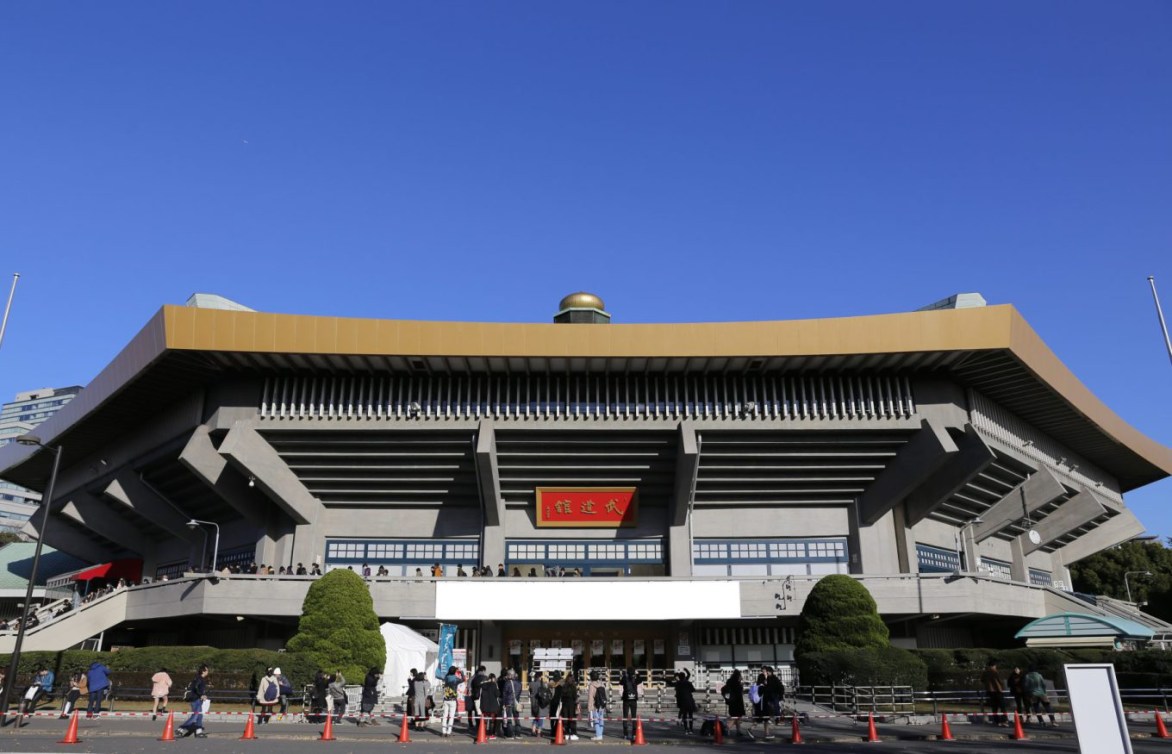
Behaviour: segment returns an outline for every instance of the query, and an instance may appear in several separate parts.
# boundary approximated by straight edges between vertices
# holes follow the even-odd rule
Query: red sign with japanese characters
[[[637,488],[547,487],[536,489],[536,522],[538,527],[556,527],[579,528],[593,527],[604,528],[632,527],[637,524]]]

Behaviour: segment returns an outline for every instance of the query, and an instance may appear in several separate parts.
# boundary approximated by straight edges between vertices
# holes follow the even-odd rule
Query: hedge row
[[[51,668],[62,682],[70,673],[86,669],[95,661],[102,661],[125,684],[136,686],[147,684],[150,676],[161,668],[168,670],[176,684],[185,684],[200,664],[208,665],[217,681],[215,685],[222,689],[247,688],[254,674],[258,677],[268,667],[277,667],[297,685],[310,682],[317,669],[308,659],[295,653],[253,649],[221,649],[199,646],[131,648],[108,652],[73,650],[61,652],[25,652],[21,654],[18,679],[30,678],[39,666]],[[0,665],[7,667],[11,655],[0,655]]]
[[[803,685],[909,685],[918,690],[972,690],[981,688],[979,677],[990,660],[995,660],[1003,679],[1017,666],[1025,672],[1035,667],[1046,678],[1064,686],[1063,665],[1074,663],[1113,663],[1120,686],[1127,688],[1172,688],[1172,652],[1157,650],[1119,652],[1103,649],[1040,649],[1036,648],[996,649],[969,648],[904,650],[890,647],[879,650],[863,649],[808,653],[798,658],[797,662]]]

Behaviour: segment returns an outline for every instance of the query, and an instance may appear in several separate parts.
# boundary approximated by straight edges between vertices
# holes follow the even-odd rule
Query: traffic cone
[[[1156,732],[1155,738],[1169,738],[1169,735],[1164,723],[1158,711],[1155,713]]]
[[[69,722],[66,734],[64,739],[58,742],[60,744],[77,744],[81,742],[78,738],[78,714],[75,710]]]
[[[800,744],[804,743],[801,734],[799,720],[799,716],[795,713],[792,718],[792,727],[791,744]]]
[[[942,714],[942,727],[941,734],[938,740],[945,741],[954,741],[947,718],[947,713]]]
[[[331,741],[336,740],[333,731],[333,714],[327,714],[325,722],[325,727],[319,739],[322,741]]]
[[[723,745],[723,732],[722,730],[723,726],[720,720],[719,716],[717,716],[714,721],[713,726],[714,745]]]
[[[1015,740],[1029,740],[1023,729],[1021,721],[1020,714],[1015,711],[1014,716],[1014,729],[1010,739]]]
[[[474,741],[475,744],[482,744],[487,743],[487,740],[485,720],[482,714],[479,718],[476,737]]]
[[[404,713],[400,732],[397,741],[399,743],[410,743],[411,741],[409,733],[408,721],[408,717],[406,713]]]
[[[242,737],[238,740],[255,740],[258,738],[255,734],[253,713],[250,712]]]
[[[641,718],[637,717],[636,720],[634,732],[634,737],[632,741],[632,746],[641,746],[648,745],[644,737],[642,724],[641,722]]]
[[[873,713],[869,713],[868,732],[866,742],[880,742],[877,732],[873,716]]]
[[[170,712],[166,720],[162,736],[158,740],[163,742],[175,740],[174,731],[174,713]]]
[[[551,744],[558,745],[565,745],[565,740],[562,723],[560,716],[557,720],[555,735],[551,740]]]

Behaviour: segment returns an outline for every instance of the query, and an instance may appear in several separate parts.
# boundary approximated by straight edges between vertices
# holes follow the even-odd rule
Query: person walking
[[[1041,714],[1043,709],[1048,714],[1050,727],[1057,727],[1056,719],[1049,701],[1045,680],[1035,667],[1031,667],[1023,679],[1023,687],[1027,702],[1031,705],[1032,711],[1037,717],[1038,725],[1045,725]]]
[[[980,681],[986,694],[986,701],[990,709],[991,721],[1000,727],[1009,727],[1004,699],[1004,688],[997,667],[996,660],[990,660],[987,664],[985,671],[980,675]]]
[[[156,720],[158,713],[166,714],[169,694],[173,683],[172,679],[165,667],[160,667],[158,671],[151,677],[153,705],[151,716],[152,721]]]
[[[542,671],[535,671],[529,687],[529,692],[531,704],[531,716],[533,720],[531,732],[534,737],[540,737],[543,731],[544,721],[550,715],[550,706],[553,696],[551,689],[544,680]]]
[[[560,714],[565,722],[565,735],[568,740],[577,741],[577,720],[579,709],[579,689],[576,675],[572,672],[568,672],[560,687]]]
[[[462,681],[458,669],[453,665],[448,668],[443,680],[443,707],[441,721],[441,737],[451,737],[459,699],[459,687]]]
[[[769,740],[769,734],[768,721],[764,714],[764,701],[763,697],[766,680],[764,672],[758,674],[757,678],[749,688],[749,699],[753,709],[754,717],[755,722],[760,722],[763,726],[763,737]]]
[[[590,680],[587,689],[588,708],[594,731],[593,741],[602,741],[608,702],[608,692],[606,684],[601,678],[598,670],[591,670],[589,676]]]
[[[269,722],[275,705],[279,704],[280,688],[273,667],[268,667],[259,682],[255,699],[256,703],[260,708],[260,715],[258,719],[258,724],[264,724]]]
[[[694,714],[696,710],[694,695],[695,686],[691,683],[689,674],[685,671],[679,671],[676,675],[674,686],[677,705],[679,712],[679,718],[685,735],[694,735]]]
[[[94,661],[86,672],[88,687],[88,696],[87,719],[92,719],[96,714],[100,714],[102,699],[110,685],[109,678],[109,667],[98,661]]]
[[[379,685],[381,681],[382,673],[378,667],[371,667],[364,678],[361,701],[361,714],[358,725],[380,725],[372,712],[379,701]]]
[[[742,676],[740,670],[736,668],[721,689],[721,695],[727,705],[727,717],[734,722],[737,736],[752,740],[753,736],[750,730],[742,731],[741,722],[746,713],[744,698]]]
[[[634,726],[638,713],[638,700],[640,696],[640,687],[644,680],[643,674],[637,672],[633,666],[629,666],[623,673],[620,679],[620,690],[622,702],[622,715],[623,737],[627,740],[634,740]],[[630,733],[628,733],[628,725],[630,725]]]
[[[207,735],[203,728],[203,717],[207,709],[204,704],[208,701],[207,692],[207,679],[210,671],[206,665],[200,665],[187,690],[186,698],[190,700],[191,706],[191,713],[188,719],[178,727],[182,732],[181,737],[193,736],[206,739]]]
[[[784,686],[773,667],[768,665],[764,668],[765,680],[765,686],[762,694],[765,720],[780,723],[779,719],[781,715],[782,703],[784,696]],[[768,739],[768,735],[764,736]]]

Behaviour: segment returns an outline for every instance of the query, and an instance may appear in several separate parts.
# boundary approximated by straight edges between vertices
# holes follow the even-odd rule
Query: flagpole
[[[10,311],[12,304],[16,287],[20,274],[14,273],[13,279],[9,295],[5,309],[2,321],[0,321],[0,346],[2,346]]]
[[[1172,340],[1170,340],[1168,330],[1157,293],[1154,276],[1148,275],[1148,279],[1152,292],[1167,351],[1169,355],[1170,361],[1172,361]],[[0,338],[2,338],[2,330],[0,330]]]

